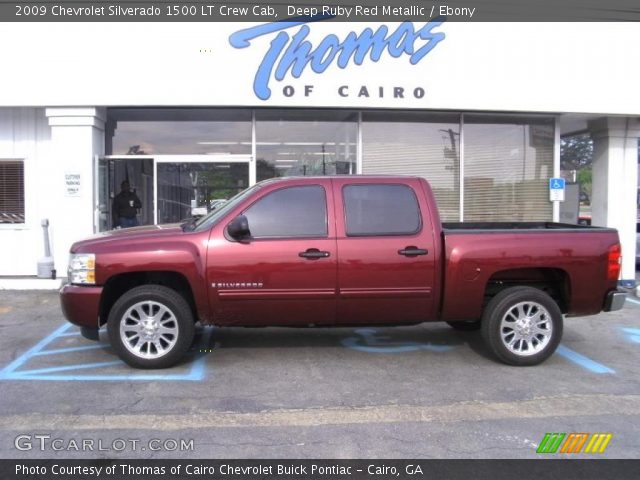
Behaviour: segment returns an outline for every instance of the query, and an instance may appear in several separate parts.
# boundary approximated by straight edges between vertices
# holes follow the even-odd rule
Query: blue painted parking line
[[[44,338],[33,347],[18,357],[12,362],[0,371],[0,379],[3,379],[7,375],[15,371],[25,363],[36,353],[42,350],[47,345],[56,339],[59,335],[64,333],[67,329],[71,327],[71,324],[64,324],[46,337]]]
[[[625,333],[626,333],[629,339],[630,340],[635,343],[640,343],[640,328],[639,328],[622,327],[621,330]]]
[[[82,375],[77,378],[71,378],[67,375],[31,375],[24,378],[17,377],[12,380],[27,380],[50,381],[98,381],[102,382],[119,381],[201,381],[204,377],[193,374],[179,375],[167,374],[160,374],[152,375],[140,374],[138,375]]]
[[[559,345],[556,351],[560,355],[578,365],[594,373],[601,374],[615,374],[615,370],[612,369],[589,358],[563,345]]]
[[[92,368],[98,368],[119,365],[123,362],[115,360],[117,361],[100,362],[80,364],[76,364],[64,366],[60,366],[37,369],[20,371],[19,375],[28,377],[29,375],[34,374],[34,375],[52,372],[60,372],[64,371],[85,369]]]
[[[199,381],[205,378],[205,356],[201,353],[196,353],[190,365],[189,371],[185,373],[134,373],[138,371],[129,367],[121,360],[75,363],[43,368],[26,368],[32,359],[56,355],[64,358],[64,354],[109,348],[107,344],[102,343],[63,348],[45,349],[51,344],[61,337],[71,337],[80,335],[79,331],[68,331],[73,326],[67,323],[59,327],[9,364],[0,371],[0,380],[35,380],[60,381]],[[98,369],[117,366],[123,366],[127,373],[107,373],[93,374],[75,373],[82,370]],[[205,328],[195,352],[211,348],[209,344],[213,328]]]
[[[63,333],[58,336],[60,337],[68,337],[81,336],[81,335],[80,331],[73,331],[75,332]]]
[[[628,302],[638,305],[640,305],[640,301],[637,300],[629,297],[629,295],[627,295],[625,301]]]
[[[64,348],[49,350],[40,351],[33,354],[35,355],[51,355],[63,353],[68,353],[72,352],[89,350],[106,348],[108,346],[101,344],[97,344],[95,345],[91,345],[75,347]]]

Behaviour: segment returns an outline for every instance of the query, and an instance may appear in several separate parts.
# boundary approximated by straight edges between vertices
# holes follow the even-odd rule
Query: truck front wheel
[[[563,316],[557,304],[551,297],[541,290],[530,287],[512,287],[502,291],[492,298],[485,308],[481,323],[481,331],[485,342],[493,354],[504,363],[512,365],[523,366],[535,365],[541,363],[554,353],[562,337],[563,325]]]
[[[148,369],[167,368],[177,363],[191,346],[194,335],[194,323],[191,309],[183,297],[172,289],[158,285],[143,285],[132,289],[119,298],[112,307],[108,319],[108,332],[111,344],[120,358],[132,367]]]

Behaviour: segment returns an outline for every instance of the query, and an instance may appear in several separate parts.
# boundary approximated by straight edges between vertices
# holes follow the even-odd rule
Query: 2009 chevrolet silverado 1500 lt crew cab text
[[[160,368],[174,365],[192,345],[195,322],[220,326],[322,326],[401,325],[440,320],[462,330],[480,329],[489,350],[501,361],[514,365],[538,365],[555,351],[563,333],[563,315],[589,315],[623,308],[624,294],[616,290],[620,266],[620,246],[616,230],[549,223],[463,223],[442,225],[432,191],[424,179],[412,177],[369,176],[279,178],[255,184],[203,218],[182,224],[149,226],[103,233],[72,245],[67,284],[61,290],[61,304],[66,317],[81,328],[87,338],[97,339],[100,326],[106,323],[112,346],[124,361],[137,368]]]

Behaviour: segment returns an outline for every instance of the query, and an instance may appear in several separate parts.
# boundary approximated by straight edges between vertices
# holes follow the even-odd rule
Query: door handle
[[[321,251],[315,248],[310,248],[305,251],[298,254],[299,256],[300,257],[312,260],[329,257],[330,256],[330,252],[325,251]]]
[[[409,246],[404,249],[397,250],[399,255],[403,255],[408,257],[412,257],[422,255],[426,255],[428,254],[428,250],[415,247],[416,246]]]

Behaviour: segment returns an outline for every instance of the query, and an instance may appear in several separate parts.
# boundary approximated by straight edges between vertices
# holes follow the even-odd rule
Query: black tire
[[[481,324],[480,320],[473,320],[471,321],[466,321],[446,322],[449,326],[458,331],[476,331],[481,328]]]
[[[156,369],[172,367],[181,359],[193,343],[195,328],[191,308],[183,297],[172,289],[158,285],[143,285],[129,290],[116,301],[111,310],[108,319],[108,332],[111,344],[120,358],[130,366],[143,369]],[[159,333],[160,328],[172,333]],[[134,354],[141,341],[140,352]],[[146,331],[143,325],[145,321],[149,322]],[[127,347],[125,339],[129,339]],[[137,328],[140,332],[134,333]]]
[[[557,304],[551,297],[541,290],[530,287],[511,287],[500,292],[490,300],[484,311],[481,321],[481,332],[484,340],[489,349],[498,359],[507,364],[518,366],[530,366],[539,364],[553,354],[561,340],[563,329],[563,316]],[[533,329],[530,323],[537,315],[539,328]]]

